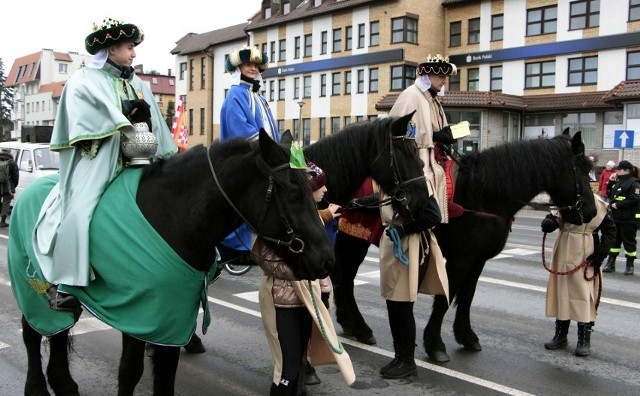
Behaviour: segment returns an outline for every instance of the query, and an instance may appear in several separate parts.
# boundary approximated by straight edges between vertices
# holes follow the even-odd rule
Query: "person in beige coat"
[[[351,386],[355,381],[355,375],[350,358],[340,342],[336,333],[331,314],[328,308],[332,287],[329,277],[321,280],[305,281],[296,279],[291,270],[282,260],[258,238],[253,247],[253,254],[265,274],[259,293],[260,306],[263,324],[274,363],[273,380],[269,395],[300,395],[304,393],[307,359],[312,366],[331,364],[337,364],[345,382]],[[326,189],[326,177],[320,168],[309,163],[311,171],[309,181],[317,201],[321,199]],[[332,204],[329,209],[333,216],[339,216],[336,210],[340,207]]]
[[[446,158],[451,145],[455,143],[442,106],[439,99],[439,95],[443,95],[448,76],[458,73],[456,66],[437,53],[435,56],[429,55],[426,62],[419,64],[416,71],[418,76],[414,84],[404,90],[398,97],[389,113],[390,116],[403,116],[415,111],[409,126],[410,129],[414,129],[421,159],[424,161],[424,172],[432,191],[440,208],[442,223],[448,223],[449,211],[446,194],[446,183],[444,169],[440,163]]]
[[[577,225],[563,220],[562,216],[547,215],[541,225],[543,232],[547,233],[559,228],[560,232],[555,241],[546,297],[546,316],[555,318],[555,334],[552,340],[544,344],[546,349],[553,350],[565,347],[568,343],[567,335],[571,319],[578,323],[578,339],[575,356],[586,356],[590,354],[590,335],[596,319],[601,277],[601,266],[615,240],[616,231],[615,224],[608,214],[605,202],[600,199],[598,195],[594,194],[597,210],[596,215],[587,223]],[[586,273],[582,268],[572,273],[564,274],[585,263],[587,261]]]
[[[390,206],[381,207],[382,221],[386,228],[380,242],[380,283],[382,296],[386,301],[389,322],[395,354],[393,360],[380,369],[381,376],[390,379],[399,379],[418,374],[414,358],[416,335],[416,326],[413,308],[419,292],[432,295],[438,294],[448,296],[449,288],[444,259],[431,228],[441,222],[440,212],[433,193],[429,198],[430,207],[421,218],[405,221],[396,215]],[[385,199],[385,194],[381,190],[381,197]]]

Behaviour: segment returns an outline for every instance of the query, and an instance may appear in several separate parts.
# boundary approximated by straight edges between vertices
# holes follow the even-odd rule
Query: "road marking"
[[[416,358],[415,361],[417,365],[428,370],[440,373],[441,374],[480,386],[510,395],[519,396],[534,396],[528,393],[512,388],[463,373],[426,362]],[[339,336],[339,342],[377,354],[391,358],[394,358],[394,353],[378,347],[368,345]],[[243,307],[212,297],[208,297],[209,302],[239,311],[257,317],[261,317],[260,312]],[[248,293],[240,293],[244,295]]]
[[[10,347],[9,346],[9,345],[0,341],[0,350],[6,348]]]
[[[259,291],[253,291],[251,292],[247,292],[234,294],[234,296],[238,297],[251,302],[255,303],[259,303]]]

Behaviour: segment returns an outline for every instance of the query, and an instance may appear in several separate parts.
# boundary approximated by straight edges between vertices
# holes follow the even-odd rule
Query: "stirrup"
[[[80,306],[78,299],[74,296],[70,295],[62,294],[57,291],[57,286],[51,286],[47,291],[48,296],[48,300],[50,308],[55,310],[62,311],[73,311],[77,310]]]

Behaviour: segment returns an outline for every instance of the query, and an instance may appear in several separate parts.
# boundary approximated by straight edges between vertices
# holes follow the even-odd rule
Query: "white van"
[[[49,143],[26,143],[15,141],[8,142],[0,142],[0,149],[5,148],[9,148],[19,168],[20,174],[19,184],[16,188],[15,200],[26,187],[37,178],[43,176],[59,172],[59,154],[49,150]]]

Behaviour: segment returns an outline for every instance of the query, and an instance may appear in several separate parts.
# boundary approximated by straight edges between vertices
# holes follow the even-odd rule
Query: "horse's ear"
[[[567,135],[568,137],[570,130],[570,129],[571,128],[567,127],[563,130],[562,135]]]
[[[288,128],[286,131],[282,133],[281,138],[281,143],[283,143],[289,145],[293,142],[293,136],[290,130]]]
[[[407,126],[412,118],[416,110],[410,113],[395,120],[392,124],[392,132],[393,136],[405,136],[407,133]]]
[[[585,151],[585,147],[582,141],[581,135],[581,131],[577,131],[572,138],[572,152],[576,155],[584,155]]]

